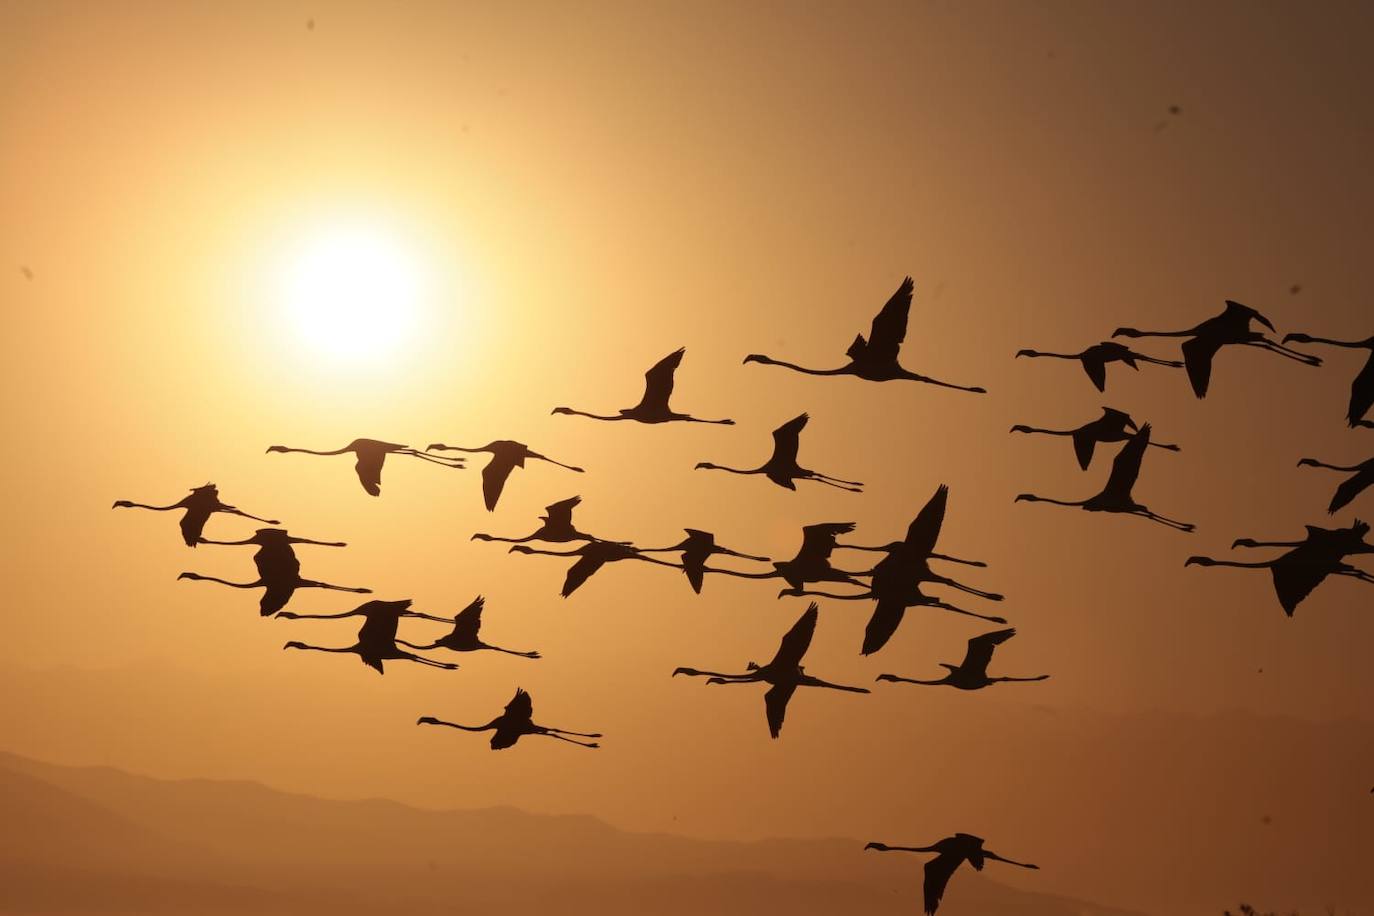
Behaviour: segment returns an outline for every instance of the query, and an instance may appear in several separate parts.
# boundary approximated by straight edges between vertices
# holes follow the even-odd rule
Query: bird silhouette
[[[1028,682],[1046,680],[1050,675],[1023,677],[989,677],[987,669],[996,647],[1016,635],[1014,627],[984,634],[968,639],[965,657],[959,665],[938,663],[949,671],[944,677],[936,680],[917,680],[890,674],[880,674],[876,681],[925,685],[947,685],[962,690],[975,690],[987,687],[998,682]]]
[[[1185,364],[1179,362],[1154,358],[1137,352],[1117,342],[1104,341],[1073,354],[1045,352],[1028,349],[1019,350],[1015,357],[1053,358],[1079,361],[1088,377],[1099,392],[1105,391],[1106,381],[1106,368],[1109,363],[1118,361],[1138,371],[1140,362],[1151,364],[1179,368]]]
[[[678,421],[726,425],[733,425],[734,421],[730,419],[706,420],[673,411],[668,404],[674,387],[674,377],[685,353],[685,348],[680,348],[662,359],[645,373],[645,392],[640,402],[634,407],[622,409],[614,416],[599,415],[567,407],[556,407],[551,414],[580,416],[606,421],[632,420],[637,422],[653,424]]]
[[[1088,499],[1079,501],[1066,501],[1029,494],[1019,494],[1014,501],[1047,502],[1056,505],[1078,507],[1088,511],[1121,513],[1137,515],[1185,532],[1194,531],[1195,525],[1170,519],[1153,512],[1133,499],[1131,492],[1137,480],[1145,451],[1149,443],[1151,427],[1146,422],[1122,448],[1114,460],[1109,479],[1100,493]]]
[[[1329,504],[1328,513],[1333,514],[1348,504],[1374,482],[1374,458],[1368,459],[1361,463],[1349,466],[1343,466],[1325,463],[1313,458],[1302,458],[1298,463],[1299,468],[1305,466],[1354,473],[1338,486]]]
[[[426,451],[456,451],[469,453],[486,452],[494,456],[482,470],[483,494],[487,511],[494,511],[510,473],[517,467],[523,468],[528,459],[541,460],[581,474],[584,469],[563,463],[532,451],[525,444],[509,440],[497,440],[478,448],[469,448],[439,444],[431,444]]]
[[[280,524],[278,520],[262,518],[242,511],[220,500],[217,487],[210,482],[203,486],[192,488],[187,496],[175,503],[165,506],[156,506],[124,500],[115,501],[111,508],[135,508],[159,511],[185,510],[179,524],[184,543],[193,548],[200,542],[205,525],[212,514],[219,513],[231,514],[272,525]]]
[[[907,334],[908,319],[915,286],[911,277],[907,277],[873,320],[869,337],[858,334],[846,352],[850,362],[836,369],[811,369],[760,354],[749,354],[742,362],[777,366],[812,375],[850,375],[870,381],[911,380],[948,388],[984,394],[987,389],[953,384],[911,372],[899,364],[899,352]]]
[[[1010,428],[1010,433],[1021,433],[1071,437],[1076,458],[1081,469],[1088,470],[1097,444],[1125,441],[1138,431],[1138,427],[1127,412],[1104,406],[1101,416],[1074,429],[1058,430],[1039,428],[1018,424]],[[1151,442],[1149,446],[1174,451],[1180,451],[1179,445]]]
[[[722,555],[768,563],[770,558],[745,554],[716,544],[714,536],[711,532],[689,528],[684,530],[688,536],[684,540],[673,546],[660,548],[640,548],[638,553],[682,552],[681,567],[695,593],[700,594],[703,585],[705,573],[709,571],[705,564],[712,555]]]
[[[1231,300],[1227,300],[1223,312],[1191,328],[1175,331],[1144,331],[1132,328],[1118,328],[1112,335],[1132,338],[1149,337],[1189,337],[1181,346],[1186,371],[1195,395],[1203,399],[1208,392],[1213,359],[1221,347],[1229,345],[1257,346],[1308,365],[1317,366],[1322,363],[1320,359],[1291,349],[1251,329],[1251,322],[1256,321],[1273,331],[1273,324],[1255,309]]]
[[[467,652],[481,650],[489,650],[534,659],[542,658],[538,651],[518,651],[491,645],[482,641],[479,636],[485,600],[482,596],[478,596],[452,619],[453,628],[450,632],[429,645],[418,645],[397,639],[398,644],[421,651],[425,651],[444,648],[457,652]],[[426,619],[447,622],[445,618],[434,617],[429,615],[419,615]]]
[[[1374,336],[1362,340],[1346,341],[1317,337],[1303,333],[1292,333],[1284,336],[1283,343],[1293,342],[1322,344],[1344,348],[1367,349],[1370,353],[1364,366],[1352,381],[1347,416],[1347,422],[1352,429],[1358,426],[1374,427],[1374,422],[1365,418],[1374,402]]]
[[[564,543],[577,540],[596,541],[600,539],[580,531],[573,525],[572,518],[573,509],[581,502],[581,496],[575,496],[547,506],[541,520],[543,524],[533,533],[523,538],[506,538],[483,533],[473,534],[471,540],[477,540],[510,543],[523,543],[536,540],[554,543]]]
[[[813,602],[782,639],[778,650],[771,662],[761,667],[750,661],[746,666],[746,672],[738,674],[707,671],[683,667],[674,670],[673,675],[703,676],[708,678],[707,684],[742,684],[763,682],[771,685],[765,696],[765,708],[770,734],[775,739],[779,736],[789,702],[798,687],[818,687],[857,693],[870,693],[866,688],[834,684],[806,674],[801,662],[811,643],[818,618],[818,606]]]
[[[602,734],[576,732],[537,725],[532,720],[532,701],[529,694],[518,687],[515,695],[505,708],[502,714],[483,726],[466,726],[427,716],[417,719],[417,724],[439,725],[472,732],[493,731],[490,745],[492,750],[500,750],[513,746],[523,735],[542,735],[589,748],[600,747],[596,742],[582,742],[568,736],[591,738],[601,738]]]
[[[326,619],[362,615],[366,620],[358,632],[356,644],[346,647],[323,647],[292,641],[285,644],[282,649],[292,649],[357,654],[364,664],[384,675],[384,661],[403,660],[450,670],[458,669],[458,665],[425,658],[399,648],[396,637],[400,618],[406,616],[435,618],[409,611],[411,599],[394,601],[369,601],[347,613],[335,615],[289,615],[298,619]]]
[[[450,459],[429,455],[405,445],[369,439],[356,439],[338,450],[323,451],[275,445],[268,448],[266,453],[300,453],[323,456],[333,456],[352,452],[356,457],[355,470],[362,487],[370,496],[380,496],[381,475],[386,456],[392,454],[411,456],[452,468],[463,468],[462,459]]]
[[[831,564],[830,557],[838,545],[838,536],[854,531],[854,522],[832,522],[804,526],[802,543],[796,555],[790,560],[772,562],[773,572],[753,573],[707,567],[706,571],[742,578],[758,579],[781,578],[793,589],[800,589],[808,582],[834,582],[861,586],[865,585],[857,577],[865,574],[858,572],[849,572],[838,569]]]
[[[1356,519],[1350,527],[1335,529],[1306,526],[1307,536],[1301,541],[1262,541],[1246,538],[1236,540],[1231,546],[1253,548],[1286,547],[1291,549],[1274,559],[1262,562],[1225,561],[1203,556],[1191,556],[1185,562],[1185,567],[1191,565],[1265,569],[1270,571],[1275,593],[1286,615],[1292,618],[1298,605],[1330,575],[1348,576],[1366,582],[1374,582],[1374,575],[1343,562],[1348,556],[1374,553],[1374,546],[1365,540],[1370,530],[1370,525]]]
[[[177,580],[207,581],[242,589],[265,588],[264,593],[260,600],[260,615],[270,616],[284,608],[298,588],[317,588],[367,594],[371,589],[340,586],[302,578],[300,574],[300,564],[291,545],[296,544],[337,547],[348,546],[341,542],[326,542],[293,536],[283,529],[267,528],[257,530],[252,537],[238,541],[220,541],[201,538],[201,543],[230,546],[256,545],[258,549],[253,558],[259,577],[255,582],[239,583],[191,572],[182,572]]]
[[[599,541],[590,541],[573,550],[564,552],[559,551],[541,550],[518,544],[510,548],[511,552],[555,556],[578,556],[579,560],[568,570],[560,595],[566,599],[606,563],[635,559],[659,565],[680,568],[675,564],[644,556],[633,546],[617,542]]]
[[[913,847],[891,846],[876,842],[869,842],[864,850],[911,852],[936,852],[936,856],[924,865],[924,912],[929,916],[935,914],[943,897],[951,875],[967,860],[976,870],[981,871],[986,860],[998,861],[1028,869],[1038,869],[1037,865],[1015,861],[996,854],[984,848],[984,839],[970,834],[958,833],[925,847]]]
[[[751,469],[739,469],[706,462],[697,463],[696,469],[710,469],[745,475],[763,475],[779,486],[792,490],[796,489],[794,480],[810,480],[850,492],[862,492],[863,483],[835,478],[800,466],[797,461],[800,433],[809,421],[809,415],[804,413],[773,430],[774,448],[772,455],[764,465]]]

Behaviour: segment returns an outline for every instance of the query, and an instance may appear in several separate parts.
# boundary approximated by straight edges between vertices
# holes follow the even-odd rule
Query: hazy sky
[[[1042,735],[1025,722],[1208,716],[1225,710],[1348,725],[1360,738],[1331,759],[1370,761],[1372,591],[1353,581],[1328,582],[1286,620],[1264,573],[1182,567],[1190,553],[1223,554],[1235,537],[1289,538],[1318,523],[1339,476],[1294,467],[1303,455],[1346,464],[1369,458],[1374,433],[1344,429],[1344,399],[1364,354],[1323,349],[1320,371],[1255,350],[1220,354],[1207,400],[1194,400],[1181,371],[1111,367],[1105,396],[1071,363],[1012,359],[1019,347],[1077,351],[1122,326],[1189,327],[1234,298],[1261,309],[1283,332],[1368,337],[1374,111],[1369,8],[1353,4],[522,4],[80,4],[0,3],[0,398],[4,402],[3,557],[9,620],[0,663],[43,685],[11,750],[176,774],[234,775],[305,790],[594,813],[633,826],[721,835],[888,833],[924,842],[952,829],[993,830],[1032,850],[1046,812],[1137,789],[1026,764],[994,798],[922,800],[940,779],[1006,781]],[[968,694],[882,685],[868,698],[814,690],[795,699],[781,742],[767,740],[760,690],[727,691],[667,677],[673,668],[765,662],[805,604],[766,583],[712,577],[698,598],[678,574],[637,563],[609,567],[566,602],[556,595],[567,563],[468,540],[473,531],[526,535],[544,504],[580,493],[579,525],[600,535],[662,545],[697,526],[744,552],[790,557],[804,523],[856,520],[864,542],[895,539],[940,482],[952,488],[942,548],[990,563],[963,578],[1008,596],[1000,609],[1020,630],[994,660],[1004,674],[1052,673],[1051,681]],[[490,641],[544,652],[543,661],[467,655],[456,673],[395,666],[382,679],[350,657],[282,653],[286,639],[348,645],[357,625],[259,620],[254,594],[175,580],[181,570],[252,579],[250,549],[181,546],[172,515],[109,511],[114,498],[169,503],[210,479],[228,501],[349,549],[298,548],[305,575],[357,585],[448,615],[483,593]],[[297,333],[277,294],[291,252],[342,225],[378,233],[420,266],[427,283],[412,333],[382,357],[340,360]],[[1158,512],[1199,524],[1191,536],[1140,521],[1011,502],[1018,491],[1083,499],[1105,481],[1110,451],[1082,474],[1066,441],[1007,435],[1010,424],[1075,427],[1109,405],[1127,410],[1184,451],[1149,453],[1136,494]],[[379,500],[361,492],[348,459],[263,454],[269,444],[334,449],[357,437],[468,444],[513,437],[589,473],[536,465],[515,473],[495,514],[482,511],[479,473],[393,459]],[[857,656],[869,603],[825,603],[807,669],[837,682],[868,683],[879,671],[931,677],[982,624],[919,609],[878,656]],[[905,364],[991,393],[808,377],[739,362],[750,351],[832,366],[907,273],[917,280]],[[479,739],[414,728],[417,714],[474,722],[494,715],[518,684],[532,691],[539,718],[608,735],[599,754],[556,745],[491,755]],[[693,471],[698,460],[749,466],[767,457],[770,429],[805,409],[802,463],[868,484],[865,495]],[[611,425],[548,414],[558,404],[610,413],[639,399],[645,367],[682,345],[675,406],[737,427]],[[941,748],[981,748],[989,727],[1017,732],[984,761],[951,759]],[[293,610],[343,611],[353,596],[305,592]],[[48,718],[51,709],[107,708],[75,729]],[[210,537],[246,537],[254,524],[217,516]],[[1370,777],[1351,766],[1330,778],[1365,787]],[[1173,357],[1175,342],[1141,341],[1146,352]],[[1374,513],[1368,493],[1337,519]]]

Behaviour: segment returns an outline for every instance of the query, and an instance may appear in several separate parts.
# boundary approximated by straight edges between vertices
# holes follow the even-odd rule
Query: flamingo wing
[[[1374,482],[1374,458],[1362,464],[1361,469],[1338,486],[1330,503],[1328,511],[1334,513],[1348,504],[1357,496]]]
[[[469,644],[477,640],[481,624],[481,615],[484,608],[484,596],[478,596],[466,607],[457,614],[454,619],[454,626],[451,636],[455,637],[464,643]]]
[[[354,469],[362,486],[369,495],[380,496],[381,474],[385,459],[386,451],[358,451]]]
[[[963,856],[948,853],[941,853],[924,865],[924,910],[927,916],[933,916],[937,911],[951,876],[963,861]]]
[[[604,555],[585,553],[568,570],[561,592],[562,597],[567,598],[584,583],[608,561]]]
[[[913,297],[914,283],[911,277],[907,277],[873,320],[865,352],[866,356],[876,361],[895,362],[907,332],[909,312]]]
[[[766,715],[771,737],[778,738],[785,719],[787,707],[797,687],[796,683],[789,681],[772,686],[764,695]]]
[[[1090,425],[1076,429],[1072,434],[1072,442],[1076,458],[1082,470],[1087,470],[1090,465],[1095,452],[1095,447],[1097,440],[1095,431]]]
[[[799,450],[799,439],[802,429],[807,425],[809,418],[808,413],[803,413],[774,430],[772,434],[775,443],[772,461],[793,466],[796,462]]]
[[[680,348],[661,360],[648,370],[645,375],[645,391],[637,409],[661,412],[667,412],[670,398],[674,387],[674,375],[682,360],[685,353],[685,348]]]
[[[581,503],[581,496],[575,496],[550,505],[545,508],[545,521],[551,527],[572,527],[572,514],[575,507]]]
[[[523,457],[509,452],[496,452],[489,463],[482,469],[482,482],[485,505],[488,511],[494,511],[506,482],[513,469],[523,465]]]
[[[506,705],[504,709],[503,718],[507,718],[513,721],[532,721],[532,700],[529,693],[521,688],[517,688],[515,695]]]
[[[179,526],[184,542],[187,546],[194,547],[199,541],[209,517],[214,510],[206,511],[198,508],[194,509],[188,508],[179,521]]]
[[[1208,392],[1213,359],[1222,345],[1220,341],[1213,337],[1194,337],[1184,342],[1181,346],[1186,372],[1195,395],[1199,398],[1204,398]]]
[[[995,647],[1015,636],[1016,632],[1014,628],[1002,629],[968,639],[966,654],[959,667],[964,670],[986,672],[993,655]]]
[[[1338,562],[1318,543],[1308,543],[1290,551],[1274,561],[1270,568],[1275,593],[1286,615],[1292,618],[1297,607],[1336,568]]]
[[[909,526],[905,540],[906,545],[923,558],[927,557],[933,552],[940,533],[947,506],[948,486],[941,484]]]
[[[818,618],[818,605],[813,601],[804,613],[783,637],[778,650],[768,667],[773,668],[793,669],[799,665],[808,649],[813,637]]]
[[[870,655],[883,648],[893,635],[903,619],[906,607],[904,602],[885,597],[879,599],[866,626],[861,651],[861,655]]]
[[[1374,404],[1374,350],[1372,350],[1368,360],[1363,368],[1352,382],[1347,418],[1350,425],[1354,426],[1364,418]]]
[[[856,523],[847,522],[845,523],[821,523],[803,527],[803,543],[793,561],[804,565],[826,563],[835,548],[838,536],[852,532]]]
[[[1129,499],[1133,487],[1138,477],[1145,452],[1149,442],[1151,427],[1147,422],[1127,442],[1115,458],[1109,478],[1103,490],[1104,494],[1109,493],[1123,499]]]

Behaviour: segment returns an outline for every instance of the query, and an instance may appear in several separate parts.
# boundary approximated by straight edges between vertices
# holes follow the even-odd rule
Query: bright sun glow
[[[354,359],[375,359],[393,352],[416,332],[427,297],[427,278],[420,262],[402,240],[379,229],[360,226],[332,226],[308,236],[285,258],[277,280],[279,306],[300,338],[309,347],[329,356]]]

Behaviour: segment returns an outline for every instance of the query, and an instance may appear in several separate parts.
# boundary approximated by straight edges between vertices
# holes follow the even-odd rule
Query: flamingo
[[[384,675],[383,662],[389,660],[404,660],[449,670],[458,669],[458,664],[442,662],[416,655],[398,647],[396,638],[400,617],[405,616],[424,616],[409,611],[411,599],[396,601],[371,601],[348,613],[334,616],[343,617],[357,614],[365,617],[365,622],[359,631],[354,645],[345,647],[327,647],[310,645],[297,641],[287,642],[282,649],[312,650],[324,652],[357,654],[364,664]],[[323,618],[331,615],[316,615]]]
[[[494,456],[482,471],[483,494],[487,511],[494,511],[509,475],[516,467],[523,468],[526,460],[532,459],[544,461],[572,471],[581,473],[585,469],[563,463],[531,450],[525,444],[509,440],[497,440],[478,448],[469,448],[439,444],[431,444],[426,451],[456,451],[469,453],[486,452]]]
[[[1347,417],[1348,424],[1352,428],[1360,426],[1374,428],[1374,422],[1365,418],[1374,402],[1374,336],[1360,341],[1345,341],[1316,337],[1303,333],[1292,333],[1285,336],[1283,343],[1293,342],[1322,344],[1345,348],[1368,349],[1370,354],[1364,366],[1352,381]]]
[[[863,483],[835,478],[800,466],[797,461],[800,433],[809,421],[809,415],[804,413],[773,430],[774,448],[772,455],[766,463],[755,469],[739,469],[706,462],[697,463],[696,469],[710,469],[745,475],[761,474],[779,486],[792,490],[796,489],[794,480],[810,480],[850,492],[861,493]]]
[[[689,528],[684,530],[688,536],[676,545],[662,548],[640,548],[639,553],[675,552],[682,551],[682,569],[695,593],[700,594],[704,581],[704,576],[707,571],[706,562],[713,555],[724,555],[762,562],[769,562],[769,558],[744,554],[716,544],[714,536],[711,532]]]
[[[900,365],[899,352],[907,332],[908,319],[914,291],[913,279],[908,276],[873,320],[868,340],[860,333],[846,351],[849,361],[846,365],[833,369],[811,369],[760,354],[749,354],[742,362],[777,366],[812,375],[850,375],[870,381],[911,380],[948,388],[977,393],[987,393],[985,388],[963,386],[934,379],[911,372]]]
[[[1057,430],[1033,427],[1019,424],[1011,427],[1009,432],[1071,437],[1074,450],[1080,469],[1087,470],[1092,460],[1096,444],[1125,441],[1138,431],[1138,427],[1127,412],[1104,406],[1101,417],[1070,430]],[[1179,445],[1151,442],[1150,446],[1176,452],[1181,450]]]
[[[854,531],[855,524],[851,522],[823,523],[804,526],[802,544],[793,559],[772,563],[775,571],[766,573],[749,573],[708,567],[705,571],[743,578],[757,579],[782,578],[793,589],[801,589],[807,582],[834,582],[861,586],[865,585],[855,577],[865,574],[837,569],[830,562],[830,556],[838,546],[838,536]],[[783,591],[779,596],[800,593]]]
[[[1304,458],[1298,461],[1298,467],[1306,466],[1355,473],[1338,486],[1329,504],[1328,513],[1333,514],[1348,504],[1374,482],[1374,457],[1349,467],[1325,463],[1313,458]]]
[[[356,457],[355,470],[363,488],[370,496],[380,496],[381,474],[385,459],[388,453],[415,457],[451,468],[463,469],[462,459],[447,459],[429,455],[405,445],[370,439],[356,439],[338,450],[322,451],[276,445],[268,447],[267,453],[301,453],[323,456],[332,456],[353,452]]]
[[[1270,321],[1255,309],[1228,299],[1223,312],[1191,328],[1177,331],[1143,331],[1132,328],[1117,328],[1112,337],[1187,337],[1181,348],[1187,374],[1195,395],[1200,399],[1206,396],[1209,385],[1213,358],[1222,346],[1231,345],[1257,346],[1311,366],[1321,366],[1321,359],[1291,349],[1251,329],[1251,322],[1256,321],[1273,331],[1274,327]]]
[[[582,742],[566,736],[601,738],[602,734],[576,732],[538,725],[532,721],[532,701],[530,695],[518,687],[516,693],[501,715],[482,726],[465,726],[428,716],[417,719],[417,725],[437,725],[473,732],[494,731],[490,743],[492,751],[511,747],[524,735],[542,735],[589,748],[598,748],[600,744],[593,742]]]
[[[708,678],[707,684],[742,684],[763,682],[772,685],[765,695],[766,718],[772,738],[778,738],[782,727],[788,704],[798,687],[818,687],[857,693],[870,693],[868,689],[831,683],[806,674],[801,662],[811,643],[818,617],[818,604],[812,603],[782,639],[779,648],[772,661],[761,667],[752,662],[747,663],[745,673],[735,674],[707,671],[683,667],[674,670],[673,675],[704,676]]]
[[[987,687],[998,682],[1029,682],[1045,680],[1049,675],[1026,677],[989,677],[987,669],[996,647],[1016,635],[1015,628],[1007,628],[968,639],[965,657],[958,666],[946,663],[938,663],[949,671],[943,678],[936,680],[916,680],[889,674],[880,674],[876,681],[925,685],[947,685],[962,690],[975,690]]]
[[[201,538],[201,543],[232,546],[254,545],[259,547],[253,558],[259,577],[255,582],[239,583],[191,572],[182,572],[177,580],[209,581],[239,589],[265,588],[264,594],[260,600],[260,615],[270,616],[284,608],[297,589],[310,587],[364,594],[372,593],[370,589],[339,586],[299,577],[300,564],[291,545],[296,544],[336,547],[348,546],[341,542],[327,542],[292,536],[283,529],[268,528],[257,530],[252,537],[238,541],[220,541]]]
[[[1106,379],[1106,365],[1112,362],[1120,362],[1138,371],[1140,362],[1176,368],[1181,368],[1185,364],[1175,361],[1163,360],[1147,356],[1116,342],[1106,341],[1091,346],[1078,353],[1069,354],[1045,352],[1028,349],[1019,350],[1015,357],[1054,358],[1079,361],[1087,375],[1099,392],[1105,391]]]
[[[453,618],[453,630],[430,645],[417,645],[398,639],[398,644],[421,651],[444,648],[457,652],[465,652],[481,650],[490,650],[533,659],[541,659],[541,654],[536,651],[525,652],[503,648],[485,643],[479,637],[481,617],[486,599],[479,595]],[[431,620],[443,621],[446,619],[425,615],[419,615]]]
[[[1185,566],[1197,565],[1208,567],[1266,568],[1270,571],[1275,593],[1286,616],[1293,617],[1298,605],[1330,575],[1348,576],[1366,582],[1374,582],[1374,576],[1344,562],[1346,556],[1374,553],[1374,546],[1364,540],[1371,528],[1368,523],[1355,520],[1349,528],[1327,529],[1306,525],[1307,537],[1301,541],[1259,541],[1247,538],[1236,540],[1232,546],[1253,548],[1286,547],[1291,549],[1274,559],[1262,562],[1225,561],[1203,556],[1191,556],[1185,562]]]
[[[573,525],[572,518],[573,509],[581,502],[581,496],[575,496],[550,505],[545,508],[546,515],[541,516],[542,526],[533,533],[523,538],[506,538],[483,533],[473,534],[471,539],[476,540],[512,543],[523,543],[536,540],[554,543],[564,543],[577,540],[596,541],[600,539],[580,531]]]
[[[1057,505],[1077,507],[1094,512],[1100,511],[1138,515],[1184,532],[1191,532],[1196,527],[1192,524],[1176,521],[1157,514],[1133,499],[1131,492],[1138,477],[1144,453],[1150,438],[1151,425],[1146,422],[1130,439],[1115,458],[1108,481],[1100,493],[1088,499],[1079,501],[1065,501],[1028,494],[1019,494],[1014,501],[1048,502]]]
[[[673,411],[668,404],[674,387],[674,377],[685,353],[685,348],[679,348],[651,367],[645,374],[645,392],[640,402],[634,407],[622,409],[614,416],[599,415],[566,407],[553,408],[552,414],[581,416],[604,421],[630,420],[650,424],[678,421],[725,425],[735,425],[732,419],[706,420]]]
[[[986,860],[994,860],[1028,869],[1039,870],[1037,865],[1015,861],[996,854],[984,848],[984,839],[970,834],[956,833],[929,846],[923,847],[890,846],[882,843],[870,842],[865,846],[865,850],[910,852],[936,852],[936,857],[928,861],[924,868],[924,910],[927,916],[934,916],[942,899],[950,877],[967,860],[976,870],[981,871]]]
[[[641,555],[633,546],[616,542],[590,541],[573,550],[565,552],[541,550],[518,544],[510,548],[510,552],[555,556],[578,556],[578,561],[568,570],[560,595],[566,599],[606,563],[634,559],[678,569],[675,564]]]
[[[111,508],[135,508],[159,511],[185,510],[179,524],[184,543],[193,549],[201,539],[205,525],[211,515],[217,513],[231,514],[272,525],[281,524],[278,520],[262,518],[242,511],[220,500],[217,487],[211,482],[203,486],[192,488],[187,496],[175,503],[165,506],[156,506],[124,500],[115,501]]]

